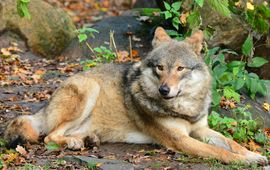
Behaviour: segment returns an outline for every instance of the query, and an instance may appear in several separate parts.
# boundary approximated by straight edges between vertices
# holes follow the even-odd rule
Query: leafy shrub
[[[253,140],[257,142],[258,143],[263,144],[269,141],[269,139],[260,129],[259,125],[255,120],[249,119],[237,119],[226,117],[221,117],[217,112],[213,111],[210,115],[208,119],[209,124],[210,128],[220,132],[224,135],[241,143],[244,142],[248,142],[249,140]]]
[[[257,74],[253,73],[249,73],[246,69],[248,67],[259,67],[267,63],[266,59],[259,57],[255,57],[251,59],[251,62],[241,61],[237,61],[225,62],[225,55],[229,54],[232,55],[239,55],[235,52],[227,49],[221,49],[217,47],[206,51],[205,58],[205,62],[209,67],[213,78],[212,87],[213,104],[216,106],[218,105],[222,95],[229,99],[232,98],[236,101],[240,102],[240,89],[246,89],[249,93],[253,99],[257,93],[264,95],[268,94],[267,93],[266,83],[269,83],[269,81],[260,79]]]

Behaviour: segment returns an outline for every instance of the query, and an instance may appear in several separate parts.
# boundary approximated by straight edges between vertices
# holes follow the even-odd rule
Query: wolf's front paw
[[[246,155],[247,158],[250,163],[256,163],[262,165],[267,165],[268,163],[268,159],[266,157],[256,153],[249,151]]]
[[[74,150],[78,150],[84,147],[84,143],[82,139],[75,137],[69,137],[69,139],[67,141],[67,147],[70,149]]]

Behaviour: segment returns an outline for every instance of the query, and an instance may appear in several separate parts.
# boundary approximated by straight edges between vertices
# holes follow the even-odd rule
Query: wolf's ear
[[[155,48],[160,45],[160,44],[164,42],[168,42],[172,40],[171,39],[170,37],[162,27],[157,27],[155,31],[155,33],[154,37],[152,41],[152,46]]]
[[[186,42],[192,45],[193,49],[195,52],[195,53],[199,55],[201,50],[202,50],[203,36],[203,32],[201,30],[197,30],[199,31],[194,32],[191,36],[185,39]]]

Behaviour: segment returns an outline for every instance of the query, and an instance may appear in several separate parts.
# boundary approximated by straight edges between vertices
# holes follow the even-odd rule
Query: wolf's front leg
[[[263,157],[259,157],[263,159],[251,159],[242,154],[235,153],[221,147],[205,143],[204,143],[189,136],[183,124],[177,124],[177,122],[170,123],[174,120],[162,120],[164,121],[155,122],[153,126],[149,125],[147,126],[149,134],[157,141],[158,141],[162,144],[168,148],[184,152],[191,155],[207,158],[214,158],[226,163],[241,162],[248,163],[248,164],[253,162],[261,164],[267,164],[267,160]]]
[[[240,145],[236,142],[211,129],[207,127],[203,127],[205,128],[200,128],[194,131],[191,135],[194,137],[207,142],[208,143],[225,149],[234,153],[240,154],[246,157],[249,162],[256,162],[263,165],[268,163],[268,161],[266,157],[256,153],[250,151]]]

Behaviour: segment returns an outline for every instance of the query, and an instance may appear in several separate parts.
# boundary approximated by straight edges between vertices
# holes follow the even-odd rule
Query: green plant
[[[2,160],[0,158],[0,168],[1,170],[4,166],[4,164]]]
[[[82,61],[81,60],[81,64],[83,65],[83,70],[88,70],[92,67],[96,66],[99,63],[112,62],[116,57],[116,53],[112,51],[112,50],[105,47],[103,46],[99,46],[101,47],[97,47],[92,50],[94,51],[96,55],[94,59],[90,59]]]
[[[99,31],[95,29],[91,28],[89,28],[83,27],[85,28],[81,28],[74,31],[77,33],[77,37],[80,43],[85,43],[87,46],[91,51],[94,55],[96,55],[93,49],[89,43],[87,41],[88,37],[90,37],[95,38],[94,33],[99,33]]]
[[[29,19],[31,18],[31,16],[29,12],[28,6],[30,2],[30,0],[17,0],[17,11],[18,13],[21,17],[25,17]]]
[[[87,168],[91,170],[98,168],[97,167],[97,165],[98,163],[92,161],[88,161],[90,162],[87,162]]]
[[[95,66],[99,63],[109,62],[113,61],[116,57],[118,55],[110,49],[109,49],[103,46],[92,48],[90,44],[87,41],[88,37],[90,37],[95,38],[94,33],[99,33],[98,30],[91,28],[84,28],[76,30],[78,39],[80,43],[85,43],[94,55],[94,59],[89,59],[81,62],[81,63],[83,66],[83,70],[90,70],[88,69]],[[113,32],[109,35],[113,36]]]
[[[180,17],[180,13],[179,11],[181,7],[182,2],[181,1],[175,2],[170,5],[170,4],[164,1],[164,5],[166,10],[160,13],[164,14],[165,20],[170,19],[171,19],[172,23],[172,24],[177,31],[179,28],[180,23],[181,25]]]
[[[171,37],[179,41],[183,40],[184,39],[182,34],[181,34],[174,30],[166,30],[167,34]]]
[[[250,140],[253,140],[258,143],[263,144],[269,142],[269,138],[261,131],[259,125],[256,121],[257,120],[247,119],[243,119],[239,118],[237,119],[226,117],[227,116],[221,117],[217,112],[213,111],[212,112],[209,116],[208,120],[210,128],[214,129],[214,130],[218,131],[227,137],[231,138],[241,143],[246,142]],[[245,113],[248,114],[250,113]]]
[[[259,67],[263,65],[268,62],[266,60],[260,57],[256,57],[252,58],[250,62],[244,60],[242,61],[237,61],[225,62],[225,55],[229,54],[230,55],[239,55],[235,52],[227,49],[221,49],[218,47],[208,50],[206,48],[205,58],[205,62],[209,67],[213,78],[212,85],[212,89],[213,105],[215,106],[219,105],[220,100],[222,95],[229,99],[231,98],[240,103],[240,90],[244,88],[248,91],[251,97],[254,98],[257,93],[265,95],[267,94],[266,83],[270,82],[266,80],[262,80],[254,73],[249,73],[246,69],[246,67]],[[242,49],[248,49],[246,44],[245,42]],[[248,55],[248,50],[243,50],[244,54]]]

